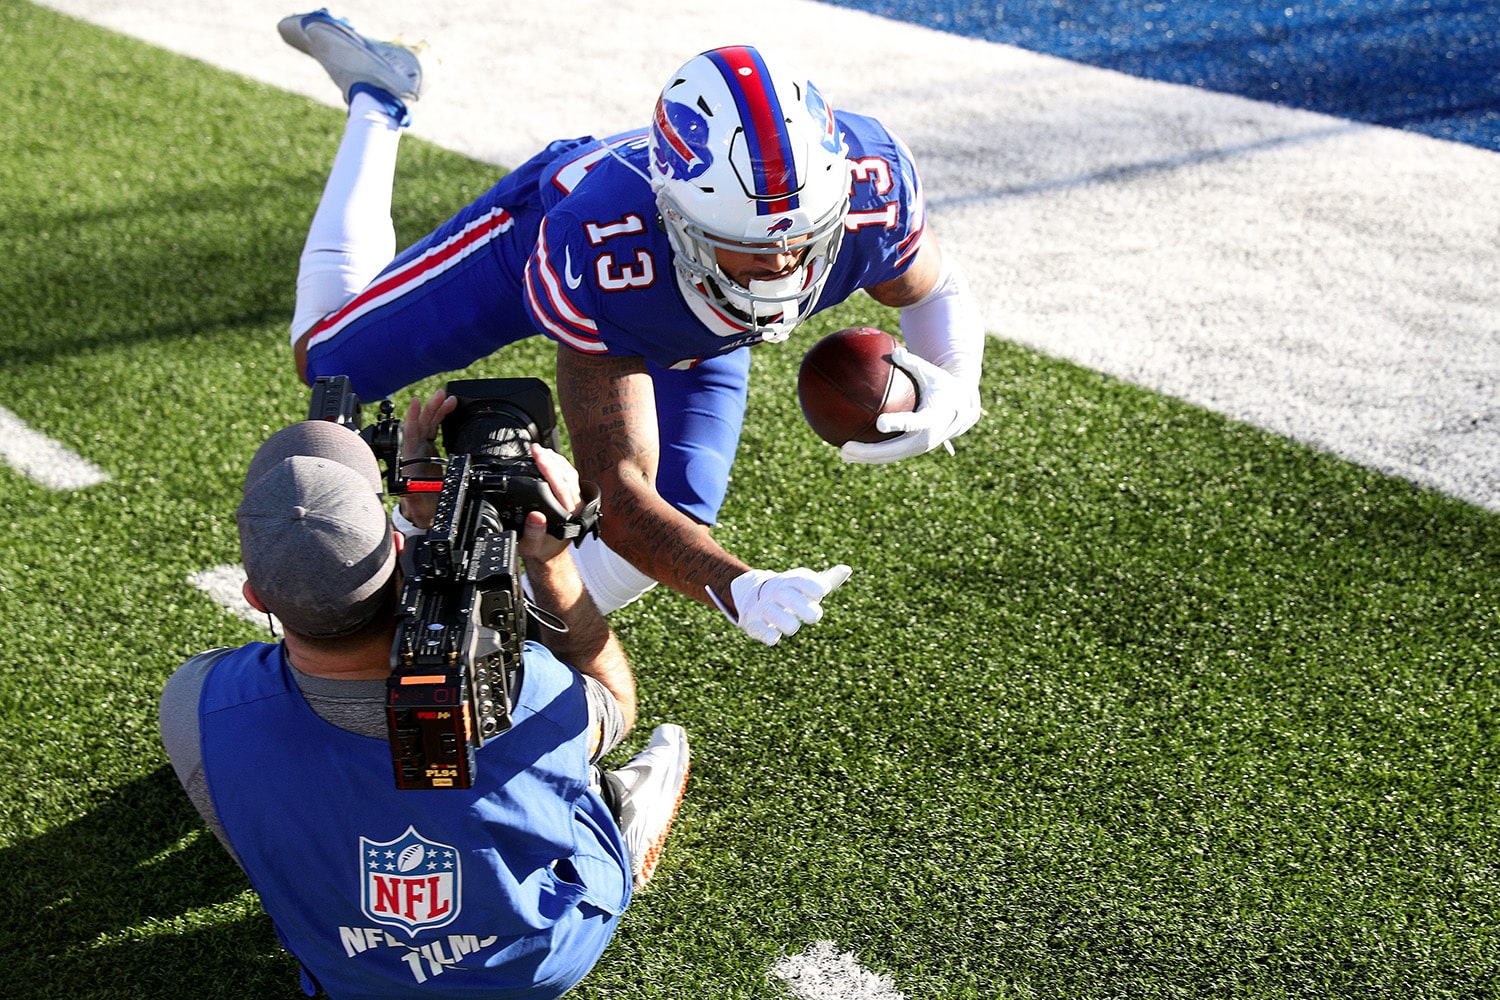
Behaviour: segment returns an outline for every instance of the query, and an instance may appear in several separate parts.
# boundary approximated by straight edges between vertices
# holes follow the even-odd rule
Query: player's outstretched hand
[[[739,617],[730,619],[749,636],[772,647],[783,637],[793,635],[803,623],[814,624],[824,616],[820,601],[843,583],[852,573],[851,567],[840,564],[820,572],[799,568],[780,573],[751,569],[732,580],[730,592]],[[728,610],[714,597],[715,602],[728,617]]]
[[[902,346],[891,353],[892,362],[910,374],[917,385],[919,404],[914,411],[882,413],[876,420],[876,429],[883,432],[899,432],[900,436],[878,443],[848,442],[839,450],[843,462],[880,465],[926,453],[945,444],[972,427],[981,415],[978,387],[968,384],[942,368],[924,359]]]

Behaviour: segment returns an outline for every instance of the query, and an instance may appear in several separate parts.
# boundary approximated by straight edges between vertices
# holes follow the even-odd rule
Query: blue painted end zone
[[[961,35],[1003,43],[1141,77],[1232,93],[1263,101],[1417,132],[1500,151],[1500,7],[1491,0],[1139,0],[826,0],[834,4]]]

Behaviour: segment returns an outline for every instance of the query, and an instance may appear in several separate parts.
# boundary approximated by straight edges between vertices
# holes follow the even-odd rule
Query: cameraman
[[[283,944],[302,964],[304,992],[340,996],[559,996],[583,979],[604,950],[634,891],[650,878],[686,785],[689,746],[679,726],[658,726],[645,750],[617,771],[601,772],[597,765],[635,723],[635,681],[622,648],[585,591],[563,542],[547,534],[542,514],[530,512],[518,546],[535,600],[568,626],[542,644],[527,642],[513,692],[512,728],[480,747],[473,789],[397,790],[385,722],[386,682],[396,629],[403,542],[383,507],[378,463],[360,435],[329,421],[307,421],[282,429],[262,445],[250,464],[237,516],[249,603],[282,620],[284,640],[202,653],[174,672],[160,699],[161,736],[180,781],[203,818],[249,877]],[[566,510],[580,506],[578,477],[564,457],[537,445],[533,452],[539,471]],[[438,398],[409,410],[407,458],[424,451],[449,404]],[[407,518],[421,525],[430,515],[416,498],[402,498]]]

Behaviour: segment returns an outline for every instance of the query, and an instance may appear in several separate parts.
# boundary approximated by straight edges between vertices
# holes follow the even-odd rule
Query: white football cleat
[[[427,47],[424,43],[406,43],[399,38],[388,42],[371,40],[357,32],[348,22],[330,15],[325,8],[308,13],[289,16],[278,23],[278,31],[287,44],[317,60],[340,89],[347,103],[350,99],[352,89],[361,83],[384,92],[403,102],[418,100],[423,90],[426,76],[421,56]]]
[[[690,766],[690,750],[685,732],[679,725],[664,724],[653,730],[648,746],[625,765],[605,776],[619,794],[616,800],[618,819],[631,858],[635,888],[639,890],[652,877],[684,794]]]

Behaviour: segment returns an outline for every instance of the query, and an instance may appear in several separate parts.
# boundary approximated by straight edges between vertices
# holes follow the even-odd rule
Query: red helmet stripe
[[[801,188],[786,126],[786,114],[782,109],[767,68],[758,51],[750,46],[730,46],[711,51],[708,55],[723,76],[735,101],[743,125],[752,167],[755,194],[766,200],[758,200],[758,213],[762,215],[778,215],[797,209],[798,203],[797,191]]]

